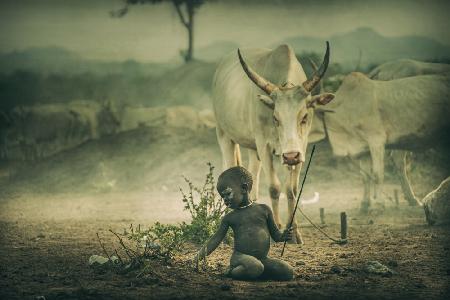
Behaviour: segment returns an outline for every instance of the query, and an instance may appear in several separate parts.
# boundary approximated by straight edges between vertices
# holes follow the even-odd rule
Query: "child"
[[[252,178],[250,173],[242,167],[237,167],[233,167],[223,172],[218,179],[217,189],[227,206],[233,210],[223,217],[219,228],[215,234],[208,240],[206,247],[202,247],[196,256],[196,260],[203,258],[213,252],[224,238],[230,226],[234,234],[234,251],[230,260],[230,266],[228,275],[235,279],[246,280],[251,280],[259,278],[278,280],[291,280],[293,277],[293,270],[291,266],[285,262],[277,259],[267,257],[270,246],[270,236],[276,242],[283,242],[292,238],[292,228],[281,233],[274,221],[273,215],[271,210],[267,205],[255,203],[249,200],[249,193],[252,187]]]

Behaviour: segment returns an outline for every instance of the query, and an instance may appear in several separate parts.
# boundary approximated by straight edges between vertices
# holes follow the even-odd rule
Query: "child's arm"
[[[206,246],[203,246],[200,250],[197,255],[198,256],[196,257],[201,259],[213,252],[224,238],[228,230],[229,224],[227,219],[226,215],[222,220],[220,225],[216,233],[207,241]]]
[[[282,232],[279,229],[276,223],[275,223],[272,211],[267,205],[263,204],[262,204],[266,210],[267,212],[267,222],[270,234],[272,238],[275,242],[283,242],[292,239],[292,228],[287,229]]]

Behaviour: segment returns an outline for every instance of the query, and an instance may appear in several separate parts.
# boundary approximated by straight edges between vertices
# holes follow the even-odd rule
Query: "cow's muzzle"
[[[289,152],[287,153],[283,153],[282,158],[283,156],[283,163],[289,165],[296,165],[300,163],[301,161],[301,159],[300,152]]]

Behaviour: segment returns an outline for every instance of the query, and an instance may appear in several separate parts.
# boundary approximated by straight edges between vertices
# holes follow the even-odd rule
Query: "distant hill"
[[[0,53],[0,73],[7,74],[18,70],[35,72],[42,74],[64,74],[68,75],[72,74],[91,73],[98,75],[111,74],[142,75],[160,75],[176,65],[165,63],[142,63],[131,60],[121,61],[121,62],[86,59],[71,51],[60,47],[48,47],[40,48],[34,47],[23,50],[6,53]]]
[[[0,110],[7,111],[18,105],[30,105],[42,102],[49,103],[70,101],[76,99],[92,99],[98,101],[110,100],[122,104],[153,106],[164,105],[191,105],[201,109],[211,107],[210,93],[212,80],[216,65],[212,62],[195,60],[187,64],[181,63],[142,63],[132,60],[120,62],[85,59],[75,53],[59,47],[31,48],[24,50],[0,54],[0,100]]]
[[[348,68],[355,67],[358,62],[361,51],[361,66],[365,66],[377,64],[392,60],[403,58],[409,58],[423,61],[450,60],[450,46],[442,44],[428,37],[418,36],[386,37],[369,28],[363,27],[346,33],[331,36],[327,39],[321,38],[300,36],[288,38],[280,42],[289,44],[294,48],[297,53],[306,52],[311,52],[324,53],[325,49],[325,40],[329,41],[331,45],[331,61],[343,64]]]

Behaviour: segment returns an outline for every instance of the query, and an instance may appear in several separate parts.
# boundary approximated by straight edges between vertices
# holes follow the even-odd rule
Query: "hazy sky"
[[[187,34],[180,22],[171,3],[156,5],[133,6],[124,18],[117,19],[109,17],[109,11],[123,7],[121,0],[25,0],[0,0],[0,48],[2,52],[31,47],[61,46],[74,51],[88,58],[111,59],[121,60],[130,58],[142,61],[162,61],[177,57],[180,50],[186,47]],[[369,26],[385,36],[414,35],[422,35],[431,37],[445,44],[450,44],[448,13],[450,9],[450,1],[401,0],[395,1],[358,1],[354,0],[300,1],[241,1],[216,1],[206,4],[200,8],[195,20],[195,47],[201,47],[216,41],[229,40],[244,46],[270,46],[289,36],[306,35],[323,37],[351,30],[361,26]]]

